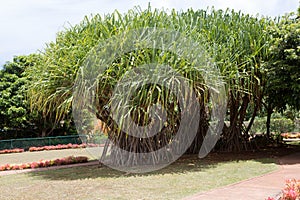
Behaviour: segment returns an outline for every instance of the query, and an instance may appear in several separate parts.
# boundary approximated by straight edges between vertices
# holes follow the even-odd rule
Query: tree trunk
[[[186,154],[196,154],[199,152],[203,142],[205,136],[206,136],[208,129],[209,126],[208,117],[203,104],[203,105],[200,106],[202,107],[200,110],[200,117],[198,130],[196,136],[193,141],[192,143],[186,152]]]
[[[247,109],[248,105],[249,105],[250,99],[249,95],[245,94],[245,95],[241,97],[239,92],[235,96],[231,91],[230,98],[229,106],[230,110],[230,125],[228,126],[224,126],[223,131],[223,136],[222,134],[221,139],[219,142],[219,147],[221,151],[237,151],[248,150],[249,146],[249,135],[245,133],[244,129],[243,128],[243,124]]]
[[[247,127],[245,131],[245,134],[248,134],[254,122],[256,116],[259,109],[258,110],[259,106],[259,104],[257,101],[254,106],[254,108],[251,118]]]
[[[45,128],[41,130],[43,131],[42,132],[41,137],[46,137],[47,131],[47,129]]]
[[[271,137],[270,128],[271,116],[273,112],[273,110],[270,105],[269,105],[267,109],[267,113],[266,128],[266,134],[269,139]]]

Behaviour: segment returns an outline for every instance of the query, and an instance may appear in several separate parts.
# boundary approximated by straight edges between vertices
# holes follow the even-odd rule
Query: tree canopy
[[[268,67],[268,86],[267,84],[268,101],[273,107],[279,110],[285,109],[287,105],[288,105],[297,109],[300,109],[300,45],[300,19],[297,15],[293,14],[293,15],[286,16],[281,19],[278,24],[274,25],[271,30],[271,33],[273,37],[273,41],[270,50],[272,58],[269,66]]]
[[[84,71],[82,67],[86,65],[86,59],[96,49],[106,48],[105,42],[112,38],[116,38],[125,33],[147,27],[178,31],[186,37],[202,45],[208,58],[220,72],[226,88],[226,95],[228,102],[225,123],[217,148],[230,151],[244,150],[252,147],[249,131],[254,120],[264,104],[271,113],[275,110],[284,110],[287,104],[296,109],[300,109],[300,82],[299,16],[292,15],[275,20],[268,18],[260,18],[229,10],[196,10],[190,9],[184,12],[178,12],[174,10],[167,12],[149,7],[145,10],[135,8],[122,15],[117,11],[104,16],[96,15],[84,18],[82,22],[76,25],[58,33],[55,41],[49,43],[42,53],[38,55],[25,57],[20,56],[15,58],[13,62],[6,64],[4,69],[0,73],[0,95],[1,119],[0,129],[7,127],[25,127],[30,123],[29,116],[38,113],[42,121],[35,123],[41,125],[41,130],[49,132],[49,126],[56,126],[61,120],[72,124],[72,104],[74,100],[74,90],[78,84],[77,80],[86,73],[92,75],[94,71]],[[113,60],[102,74],[96,76],[97,82],[96,117],[110,129],[108,137],[124,149],[136,152],[147,152],[173,142],[172,138],[180,125],[180,109],[177,109],[178,99],[163,87],[156,84],[149,84],[139,88],[132,99],[129,113],[138,125],[149,125],[150,107],[159,103],[167,110],[168,118],[160,134],[150,139],[138,139],[130,136],[118,128],[118,123],[111,118],[112,104],[112,97],[119,80],[130,71],[143,64],[155,62],[168,65],[187,80],[195,93],[200,106],[200,121],[196,136],[187,152],[193,153],[198,152],[209,127],[209,121],[212,114],[212,105],[208,102],[212,94],[202,75],[203,67],[194,63],[167,50],[144,48],[144,49],[127,52]],[[119,44],[116,49],[103,49],[103,51],[119,51],[126,42],[126,37],[122,40],[118,40]],[[185,49],[182,49],[183,55],[191,53]],[[24,93],[28,94],[29,100],[25,99]],[[33,112],[29,115],[29,106]],[[123,110],[120,106],[114,110]],[[85,128],[94,126],[89,124]],[[167,75],[162,73],[161,78]],[[46,127],[45,122],[50,122]],[[91,109],[85,112],[90,113]]]
[[[169,13],[155,9],[151,11],[150,7],[143,11],[138,8],[133,9],[122,15],[116,11],[103,17],[96,15],[90,18],[85,18],[81,23],[62,32],[58,33],[56,41],[49,44],[42,56],[42,61],[27,72],[33,77],[30,92],[31,101],[36,108],[49,115],[55,114],[57,119],[61,119],[65,115],[70,113],[73,97],[72,91],[78,71],[89,51],[95,46],[109,38],[132,29],[151,27],[170,29],[178,31],[202,44],[211,58],[215,62],[225,81],[229,99],[228,112],[229,125],[225,125],[224,132],[222,139],[224,149],[235,150],[248,148],[240,145],[248,140],[249,135],[245,134],[244,122],[248,107],[258,107],[262,97],[260,77],[260,69],[264,63],[262,62],[268,55],[268,43],[270,36],[264,33],[271,21],[264,18],[260,19],[247,15],[229,10],[199,10],[195,11],[191,9],[185,12],[177,12],[173,10]],[[126,55],[108,67],[105,78],[100,81],[98,93],[98,118],[104,121],[113,129],[114,123],[109,119],[108,115],[104,115],[105,106],[109,105],[109,100],[118,79],[129,69],[141,63],[149,61],[147,59],[153,57],[160,62],[170,64],[172,68],[184,75],[192,84],[198,95],[202,111],[206,110],[204,94],[208,94],[208,90],[198,85],[202,85],[200,75],[192,76],[190,72],[197,68],[184,60],[176,61],[170,52],[147,51],[136,52],[130,56]],[[198,135],[189,151],[193,152],[197,151],[207,131],[208,125],[209,113],[202,112],[201,122],[199,126]],[[133,145],[137,143],[133,138],[125,143]],[[115,132],[111,135],[119,135],[114,140],[120,140],[121,136]],[[173,131],[176,123],[169,127]],[[138,143],[138,149],[143,145]],[[145,91],[151,92],[148,87]],[[159,58],[160,54],[164,59]]]
[[[39,61],[41,57],[38,53],[25,56],[15,56],[12,62],[7,62],[2,70],[0,70],[0,127],[1,133],[0,137],[4,139],[9,139],[23,137],[30,137],[45,136],[52,132],[56,127],[55,121],[48,116],[43,116],[41,112],[37,110],[32,110],[30,104],[28,97],[28,89],[31,83],[31,76],[26,73],[32,67],[36,65]]]
[[[270,58],[265,68],[266,81],[265,96],[266,101],[265,105],[267,112],[267,135],[270,136],[270,119],[272,114],[275,110],[282,112],[289,106],[297,110],[300,110],[300,76],[300,11],[298,8],[298,15],[292,13],[281,18],[278,23],[270,26],[268,32],[272,37],[271,45],[269,50],[270,52]]]
[[[34,118],[34,114],[30,113],[30,109],[29,104],[26,98],[27,94],[27,85],[29,81],[25,74],[24,74],[27,67],[33,66],[32,60],[35,59],[35,54],[30,56],[18,56],[14,58],[13,62],[9,62],[4,65],[4,69],[0,70],[0,125],[0,129],[7,131],[20,132],[25,129],[29,128],[31,124],[31,120]]]

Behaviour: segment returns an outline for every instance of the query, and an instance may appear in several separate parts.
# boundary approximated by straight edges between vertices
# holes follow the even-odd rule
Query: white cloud
[[[149,2],[138,0],[83,0],[25,0],[10,0],[8,1],[1,1],[0,6],[0,22],[1,26],[0,33],[0,65],[7,61],[12,59],[12,56],[17,55],[31,53],[43,48],[46,43],[55,39],[56,33],[60,30],[69,22],[73,24],[79,23],[85,15],[89,15],[92,13],[110,13],[116,9],[123,13],[132,8],[136,5],[140,5],[143,9],[147,8]],[[228,7],[254,15],[258,14],[263,15],[274,16],[281,15],[287,12],[295,11],[299,4],[298,0],[289,0],[287,1],[281,0],[205,0],[150,0],[152,8],[175,8],[178,10],[185,10],[192,7],[194,9],[205,9],[209,6],[213,6],[217,9],[225,9]]]

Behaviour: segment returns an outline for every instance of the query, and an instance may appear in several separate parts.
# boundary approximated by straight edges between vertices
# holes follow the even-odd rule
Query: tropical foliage
[[[272,40],[272,44],[270,48],[271,58],[269,64],[266,68],[267,79],[266,90],[266,102],[265,106],[267,111],[267,133],[271,132],[270,131],[270,121],[271,115],[275,110],[279,111],[283,111],[289,106],[295,109],[299,110],[300,108],[300,64],[300,16],[300,12],[298,15],[292,14],[285,16],[276,24],[270,27],[269,32],[273,37]]]
[[[0,130],[16,134],[16,132],[21,132],[27,129],[31,129],[31,124],[35,119],[35,114],[30,112],[30,108],[26,98],[27,90],[27,86],[29,79],[25,75],[25,69],[34,65],[33,60],[37,59],[38,55],[32,55],[28,56],[18,56],[14,58],[13,62],[9,62],[4,65],[4,69],[0,71],[0,123]]]
[[[193,62],[181,55],[190,55],[191,48],[182,48],[179,56],[167,49],[157,48],[145,48],[124,53],[113,59],[101,74],[94,75],[94,70],[85,70],[84,66],[91,64],[87,58],[94,55],[97,61],[104,60],[92,53],[96,51],[109,52],[121,51],[128,42],[125,37],[115,41],[119,44],[113,50],[104,45],[109,40],[117,39],[133,30],[149,27],[155,30],[161,29],[178,31],[187,38],[201,45],[205,54],[201,59],[211,61],[220,73],[225,85],[228,100],[226,119],[221,137],[216,147],[222,150],[233,151],[246,150],[251,147],[251,138],[250,131],[256,117],[261,110],[268,112],[267,125],[273,111],[284,110],[288,104],[295,110],[299,109],[299,56],[299,16],[292,15],[276,20],[255,17],[231,10],[196,10],[190,9],[185,12],[154,10],[150,8],[143,10],[135,8],[122,15],[117,11],[104,16],[96,15],[84,18],[82,22],[57,34],[56,41],[49,43],[44,50],[25,71],[11,79],[2,77],[1,84],[10,80],[14,82],[25,74],[29,81],[28,90],[29,104],[19,100],[15,104],[23,102],[27,105],[18,105],[12,108],[9,115],[1,112],[5,121],[0,124],[15,123],[9,120],[13,113],[19,125],[26,122],[24,114],[29,105],[34,113],[39,113],[40,119],[50,123],[54,127],[63,121],[68,126],[73,126],[72,109],[74,101],[74,89],[81,84],[96,89],[95,105],[91,107],[83,107],[86,119],[81,121],[82,127],[79,131],[90,136],[95,132],[94,125],[101,121],[101,127],[110,139],[121,148],[133,152],[151,152],[173,142],[180,123],[182,111],[179,107],[179,99],[164,86],[157,84],[146,84],[137,88],[130,99],[130,104],[126,114],[130,116],[140,126],[151,124],[152,107],[160,104],[167,114],[167,118],[160,131],[157,135],[147,139],[142,139],[130,136],[118,126],[123,123],[112,119],[112,110],[123,110],[122,106],[113,106],[114,90],[120,80],[143,64],[154,63],[170,66],[172,70],[161,73],[160,80],[170,75],[173,70],[184,78],[189,84],[195,93],[199,104],[200,122],[196,136],[187,152],[192,153],[198,152],[208,129],[213,107],[210,103],[210,99],[213,93],[203,74],[205,64]],[[0,106],[5,107],[13,99],[8,92],[17,91],[23,94],[25,90],[16,90],[14,86],[0,86],[4,92],[1,97]],[[94,77],[96,86],[81,82],[81,77]],[[47,130],[48,124],[37,122],[44,125],[43,134],[52,130]],[[79,95],[88,96],[90,91],[82,90]],[[141,81],[135,80],[136,85],[143,85]],[[95,113],[96,120],[90,120]],[[153,41],[148,39],[149,45]],[[14,65],[20,61],[15,60]],[[175,77],[176,82],[181,81]],[[246,119],[250,123],[244,123]]]
[[[33,76],[27,74],[27,71],[38,63],[42,56],[38,54],[32,54],[27,56],[15,56],[12,62],[7,62],[2,70],[0,70],[0,129],[1,133],[0,138],[4,139],[8,139],[24,137],[30,137],[45,136],[51,133],[56,128],[55,120],[48,116],[44,115],[39,110],[31,110],[28,98],[28,89],[31,83],[31,77]],[[66,129],[71,129],[67,119],[65,119],[65,125]]]
[[[103,17],[96,15],[91,18],[85,18],[81,23],[62,32],[58,33],[56,41],[49,44],[42,56],[42,61],[26,72],[32,76],[32,85],[29,96],[34,107],[49,116],[54,116],[59,120],[70,114],[73,98],[72,93],[75,86],[75,80],[78,72],[90,50],[107,39],[130,30],[147,27],[162,28],[179,31],[189,38],[201,43],[209,56],[215,62],[225,81],[229,99],[228,114],[229,124],[225,126],[219,147],[228,150],[240,150],[248,148],[249,135],[247,133],[250,127],[243,127],[248,107],[253,107],[253,120],[258,110],[262,98],[261,75],[260,70],[264,64],[263,60],[268,58],[268,43],[270,36],[265,31],[271,22],[266,19],[260,19],[229,10],[224,11],[218,10],[199,10],[195,11],[191,9],[185,12],[177,12],[173,9],[170,14],[159,10],[153,10],[149,8],[143,11],[137,8],[123,15],[116,11]],[[199,100],[201,114],[198,133],[188,152],[194,153],[198,151],[207,132],[210,113],[210,108],[207,104],[210,92],[202,77],[200,68],[187,60],[168,51],[143,49],[143,50],[130,52],[113,61],[103,74],[98,76],[97,97],[97,118],[105,122],[111,131],[108,136],[121,148],[135,152],[150,152],[170,143],[180,124],[180,111],[176,111],[177,99],[161,86],[153,85],[147,85],[139,89],[132,100],[131,114],[137,123],[141,125],[149,123],[148,118],[150,111],[149,106],[163,102],[162,106],[168,111],[167,123],[160,133],[149,139],[141,139],[132,137],[121,131],[110,117],[109,109],[111,105],[111,98],[115,87],[119,79],[129,70],[144,63],[155,62],[169,65],[189,81]],[[80,70],[79,76],[84,76]]]

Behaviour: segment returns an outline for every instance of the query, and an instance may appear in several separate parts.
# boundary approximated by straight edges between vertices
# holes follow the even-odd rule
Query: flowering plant
[[[81,148],[92,147],[96,147],[101,146],[101,145],[89,143],[78,144],[74,144],[68,143],[70,144],[63,144],[53,145],[38,147],[31,147],[30,146],[29,151],[33,152],[34,151],[54,150],[69,149]],[[13,153],[20,153],[25,151],[24,149],[20,148],[15,148],[13,149],[8,149],[0,150],[0,154]]]
[[[52,160],[41,160],[37,162],[26,163],[22,164],[10,164],[0,165],[0,171],[11,170],[17,170],[26,169],[33,168],[31,169],[37,168],[54,166],[72,164],[79,163],[83,163],[88,161],[88,158],[84,156],[71,156],[63,158]]]
[[[36,147],[31,147],[30,146],[29,151],[33,152],[31,151],[36,151],[53,150],[70,149],[78,148],[95,147],[99,145],[95,144],[88,144],[90,143],[86,144],[87,143],[79,144],[74,144],[68,143],[70,144],[61,144],[48,146]]]
[[[291,132],[289,133],[281,133],[281,136],[286,139],[295,139],[300,138],[300,132]]]
[[[24,149],[19,148],[15,148],[13,149],[8,149],[0,150],[0,154],[13,153],[19,153],[24,152]]]
[[[286,181],[286,184],[283,190],[282,191],[282,195],[280,199],[283,200],[300,200],[300,180],[292,179],[290,179]],[[265,200],[275,200],[275,198],[269,197]]]
[[[292,179],[290,179],[286,181],[286,185],[284,189],[283,190],[283,195],[282,199],[287,200],[299,200],[300,198],[300,180]]]

